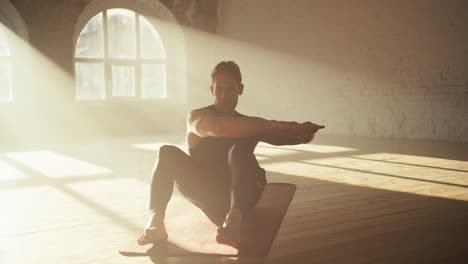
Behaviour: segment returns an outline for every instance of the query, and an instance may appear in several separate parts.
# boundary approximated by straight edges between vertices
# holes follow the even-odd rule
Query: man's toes
[[[141,234],[137,241],[139,245],[145,245],[151,243],[156,243],[167,240],[168,236],[165,230],[160,230],[153,228],[149,228],[144,230],[143,234]]]
[[[150,241],[148,239],[146,234],[144,233],[143,232],[137,240],[137,243],[140,245],[145,245],[150,243]]]
[[[216,241],[221,244],[224,244],[232,247],[237,248],[239,247],[240,239],[234,239],[231,233],[230,235],[225,228],[221,227],[217,229],[217,232]]]

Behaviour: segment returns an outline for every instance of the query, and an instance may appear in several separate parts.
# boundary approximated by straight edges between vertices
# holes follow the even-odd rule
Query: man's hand
[[[306,129],[312,132],[312,133],[316,133],[319,129],[321,129],[325,128],[325,126],[312,123],[313,122],[306,122],[302,124],[305,128]]]
[[[325,127],[325,126],[312,123],[313,122],[306,122],[301,124],[308,133],[308,135],[305,139],[305,142],[303,143],[307,143],[311,142],[314,137],[316,132],[320,129],[326,128]]]
[[[266,135],[262,141],[275,145],[293,145],[307,143],[311,142],[314,137],[315,133],[320,129],[324,128],[324,126],[315,124],[310,122],[301,123],[295,122],[290,122],[276,121],[272,120],[271,127],[271,132]]]

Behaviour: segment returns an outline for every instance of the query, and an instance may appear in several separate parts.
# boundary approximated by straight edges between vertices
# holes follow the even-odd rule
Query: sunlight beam
[[[25,166],[41,173],[47,176],[56,178],[70,176],[105,174],[113,173],[112,171],[106,168],[60,154],[49,150],[38,150],[40,151],[18,152],[14,152],[6,153],[5,156]]]
[[[13,166],[2,160],[0,160],[0,181],[15,180],[25,179],[29,177],[28,176]]]

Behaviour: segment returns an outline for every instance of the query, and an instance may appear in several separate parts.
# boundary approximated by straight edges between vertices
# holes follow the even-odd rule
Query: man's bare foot
[[[167,231],[163,228],[150,227],[145,229],[144,231],[137,240],[137,243],[142,246],[145,245],[152,243],[155,244],[160,242],[167,241],[168,237]]]
[[[167,240],[168,236],[164,222],[164,214],[158,213],[151,209],[149,218],[147,223],[143,232],[137,240],[137,243],[142,246],[147,244],[154,243],[162,242]]]
[[[228,245],[238,249],[240,242],[240,234],[241,230],[242,214],[240,210],[236,208],[232,208],[227,215],[225,220],[223,226],[218,228],[217,232],[216,241],[221,244]]]

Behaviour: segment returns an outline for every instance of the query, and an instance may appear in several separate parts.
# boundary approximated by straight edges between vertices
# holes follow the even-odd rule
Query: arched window
[[[104,10],[90,19],[83,28],[78,37],[75,48],[75,71],[77,83],[77,99],[89,99],[124,98],[132,97],[139,98],[165,98],[167,93],[166,82],[166,53],[161,39],[156,29],[144,16],[128,9],[117,8]]]
[[[12,95],[12,69],[11,54],[7,38],[4,31],[0,26],[0,101],[12,101],[13,96]]]

